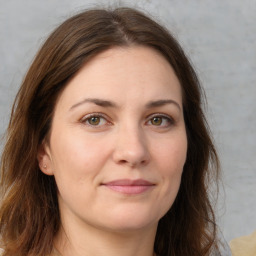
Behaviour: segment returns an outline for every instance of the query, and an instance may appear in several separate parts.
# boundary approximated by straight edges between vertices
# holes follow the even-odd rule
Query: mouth
[[[153,188],[156,184],[150,182],[146,180],[141,179],[135,180],[123,179],[121,180],[116,180],[105,183],[102,183],[101,185],[113,191],[129,195],[132,195],[141,194]]]

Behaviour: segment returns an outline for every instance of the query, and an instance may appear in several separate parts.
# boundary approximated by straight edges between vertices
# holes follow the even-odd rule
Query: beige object
[[[230,242],[230,247],[232,252],[232,256],[256,256],[256,231],[250,235],[246,236],[244,236],[234,239]]]

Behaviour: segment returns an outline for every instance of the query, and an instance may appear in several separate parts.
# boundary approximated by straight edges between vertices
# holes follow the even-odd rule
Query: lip
[[[119,179],[121,180],[116,180],[105,183],[100,184],[105,187],[116,192],[123,193],[123,194],[132,195],[141,194],[151,189],[155,186],[155,184],[146,180],[140,179],[135,180],[125,179]]]

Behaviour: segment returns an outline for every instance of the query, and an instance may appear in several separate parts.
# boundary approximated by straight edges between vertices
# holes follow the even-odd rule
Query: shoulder
[[[250,235],[246,236],[244,236],[231,240],[230,245],[232,253],[233,256],[255,256],[256,254],[256,231]]]

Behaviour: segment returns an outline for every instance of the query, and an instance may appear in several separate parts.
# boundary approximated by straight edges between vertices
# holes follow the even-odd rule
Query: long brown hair
[[[38,149],[42,141],[49,133],[54,109],[57,98],[68,82],[80,69],[87,62],[99,53],[116,46],[129,47],[133,45],[142,45],[156,49],[165,57],[173,68],[182,86],[184,115],[188,141],[187,159],[184,167],[180,189],[177,197],[171,208],[159,222],[155,243],[155,252],[162,256],[182,256],[186,255],[195,256],[209,255],[211,250],[217,250],[215,219],[209,196],[208,187],[211,182],[216,182],[218,177],[219,165],[218,159],[202,109],[202,90],[196,75],[188,59],[174,37],[164,28],[140,12],[129,8],[120,8],[112,10],[97,9],[85,11],[68,19],[55,30],[46,41],[38,53],[28,72],[18,93],[12,111],[10,121],[6,136],[6,141],[1,160],[1,192],[0,227],[1,245],[4,250],[4,256],[44,256],[50,253],[53,247],[53,239],[60,226],[60,218],[57,199],[57,190],[54,177],[43,174],[38,167],[37,156]]]

